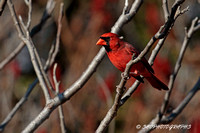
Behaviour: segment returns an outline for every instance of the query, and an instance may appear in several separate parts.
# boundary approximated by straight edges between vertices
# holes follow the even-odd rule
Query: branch
[[[187,95],[183,100],[172,112],[169,116],[165,116],[161,119],[160,123],[163,124],[167,124],[174,120],[183,110],[193,97],[197,92],[198,91],[200,90],[200,77],[197,82],[193,88],[191,89]]]
[[[168,1],[169,0],[162,0],[163,5],[162,3],[162,5],[164,14],[165,22],[168,20],[169,14]]]
[[[160,34],[155,35],[157,36],[153,36],[157,39],[162,39],[167,33],[173,25],[176,19],[176,14],[177,10],[179,7],[185,0],[176,0],[171,9],[171,11],[170,16],[169,16],[167,21],[164,26],[163,32]]]
[[[0,3],[0,16],[1,16],[5,7],[7,0],[1,0]]]
[[[61,21],[63,17],[63,9],[64,3],[61,3],[60,6],[60,11],[58,19],[58,30],[57,34],[58,33],[56,37],[56,43],[59,47],[60,40],[60,36],[62,24]],[[61,104],[60,106],[58,106],[59,115],[60,121],[61,132],[64,133],[68,132],[67,131],[66,129],[66,125],[65,123],[63,109]],[[53,74],[53,79],[55,86],[57,96],[59,94],[59,90],[60,80],[58,83],[56,76],[56,74],[57,64],[54,65]],[[56,55],[51,55],[54,56]]]
[[[27,5],[29,10],[28,13],[28,20],[26,26],[28,30],[31,24],[32,8],[32,0],[24,0],[26,5]]]
[[[117,111],[119,107],[121,98],[123,93],[124,93],[125,87],[124,87],[126,83],[127,79],[127,77],[123,76],[122,77],[122,78],[119,85],[118,84],[116,91],[117,89],[117,94],[116,94],[114,102],[111,108],[107,113],[103,120],[101,122],[99,126],[96,131],[96,133],[101,133],[105,131],[105,130],[108,126],[112,120],[117,114]]]
[[[159,114],[156,115],[158,116],[154,118],[148,125],[152,125],[152,127],[157,127],[154,125],[163,124],[167,124],[174,120],[183,110],[190,101],[195,94],[196,94],[199,89],[200,91],[200,77],[197,82],[193,88],[191,89],[187,95],[183,100],[172,112],[169,116],[165,116],[161,118],[163,119],[159,120]],[[137,133],[147,133],[153,130],[155,128],[143,128]]]
[[[185,36],[182,47],[180,51],[179,56],[176,63],[174,70],[174,71],[170,77],[170,80],[168,85],[169,89],[169,90],[170,91],[166,92],[163,104],[162,105],[160,111],[156,116],[149,124],[152,125],[162,124],[161,121],[162,117],[166,117],[164,116],[163,116],[166,110],[167,106],[169,102],[169,97],[170,99],[171,94],[175,79],[181,66],[181,63],[186,49],[188,45],[190,39],[192,35],[198,28],[195,27],[199,27],[200,30],[200,27],[198,23],[198,18],[195,18],[192,22],[190,29],[189,29],[187,33],[187,30]],[[148,132],[154,129],[152,128],[146,128],[139,131],[144,132]]]
[[[63,112],[62,105],[59,105],[58,107],[60,122],[61,132],[64,133],[66,133],[66,126],[64,118],[64,113]],[[55,64],[53,70],[53,79],[55,86],[57,96],[59,94],[59,90],[60,80],[59,82],[57,81],[56,74],[57,64]]]
[[[13,20],[19,35],[20,39],[26,44],[29,51],[29,52],[34,69],[38,78],[40,82],[40,84],[44,93],[47,104],[50,100],[50,95],[48,91],[47,84],[45,83],[46,75],[44,73],[43,67],[40,65],[42,64],[40,59],[39,58],[36,49],[35,51],[35,47],[30,37],[29,32],[27,28],[22,21],[22,19],[20,15],[19,17],[19,21],[17,18],[16,13],[14,9],[14,6],[11,0],[8,0],[8,4]],[[19,22],[20,19],[20,24]],[[23,27],[23,31],[22,29]]]
[[[184,55],[187,47],[191,38],[191,37],[193,34],[193,33],[198,29],[194,30],[196,28],[196,24],[198,20],[198,18],[195,18],[192,22],[190,29],[187,31],[189,32],[185,31],[185,35],[181,50],[180,51],[177,61],[175,65],[174,71],[173,72],[171,76],[170,75],[170,80],[168,85],[169,89],[170,90],[166,93],[163,105],[162,105],[160,113],[163,114],[164,114],[165,111],[168,104],[169,100],[172,90],[175,80],[176,77],[178,73],[181,66],[181,65],[183,58]]]
[[[137,89],[137,88],[140,84],[140,82],[136,80],[133,85],[129,88],[128,89],[121,99],[120,104],[121,107],[131,96]],[[165,37],[164,38],[159,40],[156,46],[152,51],[152,52],[151,56],[150,56],[148,61],[150,65],[153,65],[153,63],[157,55],[165,41],[167,37],[167,36]]]
[[[128,7],[128,0],[125,0],[125,5],[122,13],[117,21],[113,27],[112,26],[111,32],[114,33],[118,34],[121,29],[123,26],[124,25],[130,21],[135,15],[138,11],[140,7],[143,2],[143,0],[135,0],[131,7],[130,11],[129,12],[127,11]]]
[[[6,117],[0,125],[0,132],[4,130],[7,124],[9,123],[16,113],[25,102],[27,101],[28,97],[32,91],[35,86],[37,85],[38,81],[38,79],[36,79],[36,81],[35,79],[31,85],[30,84],[25,94],[17,103],[11,111]]]
[[[30,36],[32,37],[40,31],[48,19],[49,18],[50,18],[52,12],[55,6],[55,4],[54,0],[48,0],[46,7],[46,8],[40,21],[39,24],[38,24],[32,28],[31,33],[30,31]],[[11,60],[15,58],[25,45],[24,42],[22,42],[16,47],[18,48],[15,48],[13,52],[8,55],[2,62],[1,60],[0,66],[0,70],[2,70]]]
[[[0,125],[0,131],[3,131],[5,127],[10,121],[16,113],[20,108],[27,100],[32,91],[39,81],[37,77],[29,86],[27,89],[26,93],[25,94],[19,101],[11,111]],[[53,41],[57,43],[55,44],[53,43],[49,52],[49,54],[48,58],[44,67],[44,70],[47,71],[54,62],[55,60],[55,58],[59,50],[59,46],[60,42],[59,44],[61,29],[62,25],[61,23],[62,15],[64,14],[60,14],[60,16],[58,20],[58,28],[57,32],[56,41]],[[44,23],[48,17],[47,16],[48,15],[44,15],[47,17],[42,17],[45,19],[43,19],[44,21],[41,21],[40,24],[38,24],[42,26],[40,26],[41,28]],[[37,32],[32,32],[29,34],[34,33],[34,34]],[[45,14],[47,13],[43,13]],[[42,22],[43,22],[42,24],[41,22]],[[33,29],[35,29],[34,27]]]
[[[0,125],[0,131],[3,131],[5,127],[10,121],[16,113],[20,108],[27,100],[29,96],[34,88],[38,83],[39,81],[37,77],[29,86],[27,89],[27,92],[26,90],[25,94],[19,101],[11,111]],[[56,44],[53,44],[52,43],[51,49],[49,53],[49,55],[44,68],[46,72],[48,70],[50,66],[54,63],[55,58],[58,52],[59,47],[59,43],[58,45],[57,43],[55,47],[54,45]],[[60,34],[60,33],[56,33],[59,34]],[[59,30],[57,31],[59,32]]]

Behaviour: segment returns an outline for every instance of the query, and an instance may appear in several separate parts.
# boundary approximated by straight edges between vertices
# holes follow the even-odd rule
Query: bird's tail
[[[166,90],[168,90],[168,87],[161,81],[153,74],[151,72],[151,76],[149,77],[145,77],[154,88],[161,90],[161,89]]]

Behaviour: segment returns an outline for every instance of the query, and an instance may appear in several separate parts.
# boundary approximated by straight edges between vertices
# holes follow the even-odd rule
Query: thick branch
[[[121,29],[122,28],[124,24],[128,23],[135,15],[139,9],[141,5],[143,2],[143,0],[135,0],[131,7],[130,11],[129,12],[127,11],[128,5],[127,7],[128,1],[129,0],[125,0],[125,4],[123,12],[120,16],[118,20],[113,27],[112,26],[111,32],[114,33],[118,34]]]

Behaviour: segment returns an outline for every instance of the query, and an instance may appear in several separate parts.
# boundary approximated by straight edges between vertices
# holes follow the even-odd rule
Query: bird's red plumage
[[[113,65],[121,71],[124,72],[126,65],[132,58],[133,53],[136,55],[133,57],[137,57],[138,56],[140,52],[135,49],[132,45],[120,39],[118,35],[113,33],[104,33],[100,38],[97,43],[97,45],[101,45],[105,47],[108,56]],[[132,66],[130,72],[130,76],[137,77],[141,75],[149,81],[152,86],[160,90],[161,89],[168,90],[168,87],[157,78],[154,74],[154,72],[152,68],[144,57],[141,60]]]

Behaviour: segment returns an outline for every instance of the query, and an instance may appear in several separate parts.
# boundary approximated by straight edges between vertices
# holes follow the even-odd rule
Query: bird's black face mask
[[[103,45],[107,52],[111,51],[110,44],[110,37],[99,37],[102,39],[106,42],[107,45]]]

